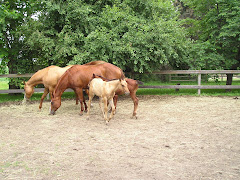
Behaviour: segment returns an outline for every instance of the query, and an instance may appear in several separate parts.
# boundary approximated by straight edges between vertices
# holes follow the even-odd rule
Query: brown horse
[[[133,119],[135,117],[137,119],[136,113],[137,111],[139,99],[137,98],[136,93],[138,89],[138,85],[140,84],[144,84],[140,81],[135,80],[133,79],[127,78],[125,79],[128,85],[128,87],[130,94],[132,100],[134,104],[134,108],[132,116]],[[115,93],[116,94],[114,98],[114,104],[116,108],[118,97],[118,95],[120,95],[124,94],[124,91],[122,89],[118,89]]]
[[[134,108],[132,116],[133,119],[135,117],[137,120],[136,112],[138,107],[138,103],[139,101],[137,97],[136,98],[136,93],[138,89],[138,84],[144,84],[140,81],[134,80],[135,79],[125,78],[126,82],[127,82],[127,86],[129,90],[131,98],[132,98],[134,104]],[[115,110],[116,108],[116,107],[118,99],[118,95],[123,95],[125,93],[123,89],[122,88],[118,88],[115,93],[114,99],[113,97],[114,102]],[[109,81],[109,79],[103,77],[98,75],[95,75],[95,76],[100,78],[106,81]]]
[[[83,89],[87,89],[88,88],[88,84],[91,79],[93,74],[98,74],[105,77],[109,79],[124,79],[125,77],[122,70],[116,66],[113,65],[109,63],[102,63],[104,64],[90,65],[75,65],[73,66],[65,72],[59,80],[54,91],[52,95],[51,105],[51,109],[50,114],[55,114],[55,112],[61,105],[61,96],[64,91],[68,88],[72,88],[76,93],[77,94],[81,104],[81,108],[80,115],[82,115],[84,110],[83,105],[83,99],[84,101],[83,93]],[[86,110],[87,106],[85,109]]]
[[[65,71],[71,67],[73,66],[71,65],[63,68],[56,66],[50,66],[45,68],[38,71],[26,82],[24,82],[24,87],[25,93],[24,98],[24,102],[26,101],[26,97],[28,100],[32,95],[34,92],[34,87],[39,84],[43,84],[45,88],[43,95],[42,95],[39,107],[40,110],[42,108],[42,104],[44,99],[49,92],[50,92],[50,96],[54,90],[57,83],[60,78],[64,73]]]
[[[91,103],[91,101],[96,94],[99,98],[99,104],[103,113],[103,114],[106,124],[110,121],[115,113],[115,107],[113,102],[113,98],[115,95],[115,91],[120,88],[124,90],[125,94],[129,94],[129,92],[126,81],[121,79],[114,79],[109,81],[105,81],[101,78],[97,78],[94,73],[93,75],[93,79],[90,81],[89,86],[89,94],[88,113],[88,118],[89,118]],[[108,102],[110,102],[112,109],[112,111],[108,119],[108,111],[107,106]],[[104,105],[104,109],[102,106],[102,101]]]

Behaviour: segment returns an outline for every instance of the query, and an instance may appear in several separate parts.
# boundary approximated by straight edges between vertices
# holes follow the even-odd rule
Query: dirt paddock
[[[223,179],[239,179],[240,175],[240,100],[229,97],[188,97],[158,96],[139,96],[140,101],[138,111],[138,119],[131,119],[133,104],[130,98],[121,97],[118,104],[117,113],[106,127],[97,100],[94,99],[90,119],[86,120],[86,114],[79,116],[79,104],[77,107],[74,100],[63,101],[61,107],[55,116],[48,116],[50,102],[44,102],[42,112],[38,111],[39,102],[26,105],[0,105],[0,179],[14,179],[28,180],[32,179],[57,180],[79,179],[120,180],[144,180],[161,179],[166,180],[185,179]]]

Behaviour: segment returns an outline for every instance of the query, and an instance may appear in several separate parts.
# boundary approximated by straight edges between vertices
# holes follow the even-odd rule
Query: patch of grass
[[[179,89],[179,91],[177,91],[174,89],[139,89],[137,92],[138,95],[180,95],[178,96],[185,95],[198,96],[197,89]],[[226,89],[202,89],[201,91],[201,95],[208,96],[240,96],[240,89],[236,89],[229,91],[231,92],[224,90]],[[178,83],[182,85],[197,85],[197,82],[182,82],[178,81],[174,82],[168,82],[164,83],[156,81],[153,81],[144,83],[144,85],[146,86],[169,85],[177,85]],[[219,81],[217,82],[213,81],[207,82],[203,81],[202,80],[201,85],[226,85],[226,82],[222,81],[223,82]],[[232,85],[240,85],[240,81],[233,81]]]
[[[0,90],[4,90],[9,88],[8,83],[8,79],[6,78],[0,78]]]
[[[0,94],[0,103],[11,101],[22,101],[24,98],[24,94]],[[65,99],[74,99],[75,97],[75,93],[71,92],[65,92],[64,94],[63,92],[62,98]],[[43,93],[34,93],[30,99],[32,101],[40,101],[41,97]],[[47,99],[46,97],[45,100]]]
[[[178,96],[187,95],[194,96],[198,96],[197,89],[181,89],[178,91],[177,91],[174,89],[138,89],[137,94],[138,95],[174,95]],[[218,90],[214,89],[203,89],[205,90],[201,90],[201,96],[240,96],[240,90],[232,90],[231,92],[227,92],[223,89]]]

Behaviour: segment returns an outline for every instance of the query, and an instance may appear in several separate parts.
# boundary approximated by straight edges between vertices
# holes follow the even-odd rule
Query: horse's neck
[[[118,88],[120,82],[118,81],[120,80],[116,80],[112,81],[106,82],[109,83],[109,88],[108,86],[109,92],[115,92]]]
[[[39,71],[35,73],[27,82],[28,85],[33,87],[39,84],[43,83],[43,76],[40,71]]]
[[[54,90],[55,94],[53,94],[57,97],[61,97],[61,96],[66,89],[70,87],[68,83],[69,82],[68,79],[69,74],[68,74],[66,70],[66,73],[64,73],[58,82],[55,88],[55,92]]]

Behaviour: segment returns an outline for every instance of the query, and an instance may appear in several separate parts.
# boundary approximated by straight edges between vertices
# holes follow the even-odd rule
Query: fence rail
[[[139,88],[149,88],[172,89],[197,89],[200,96],[201,92],[201,89],[240,89],[240,85],[211,85],[213,86],[205,85],[201,85],[201,75],[204,74],[240,74],[240,70],[165,70],[163,71],[147,73],[144,74],[148,74],[170,74],[168,75],[175,74],[197,74],[198,76],[198,80],[197,78],[198,84],[199,85],[170,85],[150,86],[139,86]],[[26,77],[30,77],[34,74],[8,74],[6,75],[0,75],[0,78],[13,78]],[[3,93],[22,93],[25,91],[22,89],[10,89],[8,90],[0,90],[0,94]],[[35,92],[43,92],[44,90],[44,88],[35,88]],[[67,89],[68,92],[72,91],[71,89]]]

